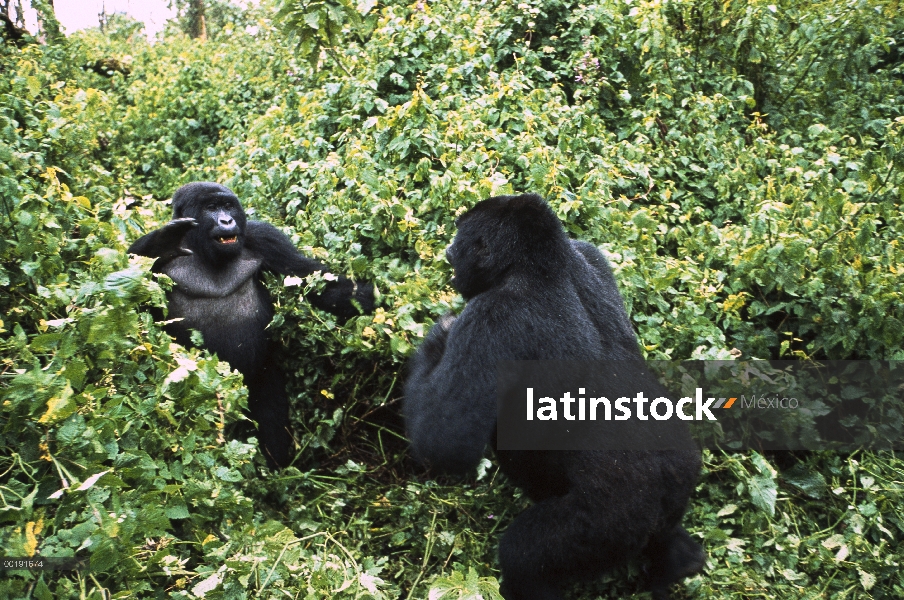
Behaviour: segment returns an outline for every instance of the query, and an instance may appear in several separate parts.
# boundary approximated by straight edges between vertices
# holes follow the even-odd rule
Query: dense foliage
[[[429,481],[406,457],[398,409],[403,363],[439,314],[462,306],[442,255],[461,212],[491,194],[531,190],[547,197],[573,236],[594,242],[609,255],[645,351],[650,358],[904,359],[904,296],[901,292],[904,182],[904,18],[897,0],[854,1],[694,0],[574,2],[569,0],[367,2],[286,1],[243,10],[223,4],[206,43],[189,39],[174,26],[154,45],[125,17],[48,45],[0,43],[0,349],[0,546],[8,556],[91,556],[91,571],[0,574],[3,597],[418,598],[497,597],[495,539],[526,502],[487,461],[473,482]],[[383,301],[376,314],[342,323],[300,301],[299,287],[268,281],[279,306],[271,330],[284,349],[300,449],[293,468],[268,473],[253,440],[240,437],[244,393],[240,376],[208,354],[174,345],[143,307],[161,303],[168,281],[149,275],[149,260],[127,257],[127,242],[168,219],[168,198],[180,184],[202,178],[231,186],[255,216],[280,226],[305,252],[378,285]],[[889,453],[706,455],[703,477],[685,523],[711,556],[704,573],[684,582],[684,597],[893,598],[904,596],[904,461]],[[645,597],[634,565],[578,591],[579,597]],[[107,58],[128,69],[99,71],[87,67]]]

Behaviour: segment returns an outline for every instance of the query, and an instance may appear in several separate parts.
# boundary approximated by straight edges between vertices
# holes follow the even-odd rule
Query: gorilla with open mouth
[[[265,331],[274,313],[271,299],[260,278],[264,270],[286,275],[305,276],[317,271],[329,276],[328,267],[299,253],[289,239],[272,225],[258,221],[248,221],[237,196],[227,188],[213,182],[195,182],[181,187],[173,196],[173,219],[161,228],[145,235],[131,245],[129,253],[156,258],[152,271],[168,275],[176,284],[168,295],[169,319],[182,319],[168,324],[166,330],[182,345],[190,345],[190,330],[199,330],[203,336],[205,347],[242,373],[249,392],[250,416],[258,423],[262,450],[271,468],[289,464],[292,438],[289,428],[289,402],[286,394],[284,373],[273,363],[273,346]],[[315,306],[344,319],[374,310],[374,292],[372,284],[355,282],[343,276],[334,276],[321,293],[309,293],[306,298]]]

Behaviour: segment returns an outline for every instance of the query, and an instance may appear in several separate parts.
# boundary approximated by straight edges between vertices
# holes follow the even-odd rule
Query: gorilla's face
[[[186,240],[193,251],[201,254],[211,266],[217,267],[239,255],[244,247],[245,237],[246,216],[237,197],[227,188],[218,184],[207,182],[199,182],[185,185],[177,191],[173,198],[174,218],[193,218],[199,225],[187,234]]]
[[[244,212],[235,197],[223,196],[218,195],[204,199],[199,212],[199,216],[195,217],[199,224],[199,229],[206,238],[205,242],[215,256],[229,257],[237,256],[243,248],[245,239],[244,230],[246,222]]]
[[[209,264],[216,267],[240,254],[244,246],[245,238],[246,216],[238,199],[233,192],[224,186],[211,182],[194,182],[183,186],[173,195],[173,219],[193,218],[198,226],[188,233],[186,240],[193,251],[202,254]]]

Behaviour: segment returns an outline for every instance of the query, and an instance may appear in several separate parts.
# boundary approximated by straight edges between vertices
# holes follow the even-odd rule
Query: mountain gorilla
[[[265,331],[274,314],[271,298],[261,281],[261,272],[266,271],[289,275],[305,276],[316,271],[329,272],[327,267],[300,254],[285,235],[267,223],[247,220],[238,198],[226,187],[212,182],[196,182],[180,187],[173,196],[173,220],[161,228],[145,235],[131,245],[129,253],[156,258],[152,271],[166,274],[176,282],[168,297],[169,319],[182,319],[168,325],[166,329],[181,344],[190,345],[190,329],[201,331],[205,347],[243,374],[249,394],[250,415],[259,424],[260,444],[270,467],[285,467],[289,462],[292,437],[289,428],[289,407],[283,372],[273,363],[272,346]],[[373,309],[373,285],[359,284],[340,276],[326,285],[322,293],[306,296],[311,303],[344,319],[358,314],[358,306],[366,313]]]
[[[554,212],[538,195],[498,196],[482,201],[459,219],[457,236],[445,253],[454,270],[453,285],[469,303],[458,318],[447,314],[434,326],[411,362],[403,407],[407,433],[415,458],[441,472],[462,473],[474,468],[496,433],[496,362],[502,360],[643,360],[609,265],[596,246],[568,239]],[[523,488],[534,504],[517,517],[501,539],[499,553],[503,579],[501,589],[506,600],[560,600],[566,583],[598,578],[604,571],[637,555],[649,561],[650,588],[657,600],[667,599],[669,585],[701,569],[706,555],[680,524],[700,470],[700,454],[683,425],[679,428],[680,447],[670,450],[496,451],[501,469],[514,484]]]

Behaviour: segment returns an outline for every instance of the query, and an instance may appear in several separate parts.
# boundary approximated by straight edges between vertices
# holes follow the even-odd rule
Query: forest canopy
[[[490,195],[533,192],[546,197],[571,236],[594,243],[608,256],[644,352],[650,359],[904,360],[904,14],[898,0],[607,0],[589,4],[569,0],[265,1],[244,8],[222,0],[207,0],[201,37],[194,2],[177,3],[182,11],[153,44],[127,15],[108,15],[102,27],[61,35],[49,2],[34,3],[44,17],[41,32],[25,32],[8,16],[0,29],[0,547],[7,557],[90,556],[90,571],[0,571],[0,596],[12,598],[498,598],[497,534],[529,503],[486,459],[470,481],[430,480],[407,456],[399,408],[405,362],[441,314],[463,308],[443,254],[460,214]],[[904,596],[904,462],[892,452],[704,453],[704,471],[684,524],[710,555],[704,572],[683,582],[678,598],[898,598]],[[381,296],[376,313],[341,322],[304,302],[301,292],[323,281],[267,279],[277,310],[269,329],[288,377],[297,447],[291,468],[268,471],[255,440],[232,435],[245,424],[246,394],[240,375],[206,351],[178,346],[150,316],[172,282],[150,273],[151,260],[127,255],[130,241],[170,220],[172,194],[182,183],[211,180],[232,188],[252,217],[277,225],[301,251],[349,275],[375,282]],[[633,565],[576,590],[576,598],[649,598]],[[904,433],[904,410],[891,410],[886,422]]]

